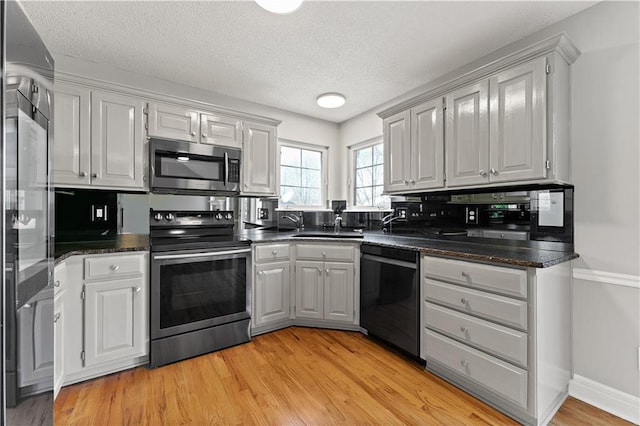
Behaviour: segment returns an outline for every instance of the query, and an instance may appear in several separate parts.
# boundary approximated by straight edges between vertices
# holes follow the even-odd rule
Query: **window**
[[[383,170],[384,157],[383,150],[383,144],[378,139],[374,142],[364,143],[356,146],[353,150],[353,179],[354,183],[352,196],[354,201],[353,203],[354,207],[367,207],[388,208],[390,205],[390,197],[382,195],[384,179]]]
[[[326,148],[291,142],[281,142],[280,149],[280,195],[280,206],[312,207],[321,208],[326,197],[325,192],[326,173],[325,160],[327,152]]]

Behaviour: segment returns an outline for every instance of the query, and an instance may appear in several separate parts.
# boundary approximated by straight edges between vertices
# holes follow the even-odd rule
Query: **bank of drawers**
[[[527,270],[515,269],[440,258],[424,257],[423,262],[423,293],[422,355],[426,358],[428,367],[431,360],[441,364],[516,405],[527,409],[528,359],[528,337]]]

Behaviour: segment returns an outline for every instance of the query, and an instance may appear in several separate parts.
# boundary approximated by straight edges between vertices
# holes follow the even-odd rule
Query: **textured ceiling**
[[[402,94],[494,50],[591,6],[594,2],[531,2],[527,1],[507,2],[366,2],[305,2],[298,11],[289,15],[274,15],[265,11],[252,1],[219,2],[159,1],[118,2],[110,1],[25,1],[24,7],[47,46],[54,52],[247,100],[336,122],[341,122]],[[347,96],[347,105],[334,110],[326,110],[316,106],[315,97],[324,92],[341,92]]]

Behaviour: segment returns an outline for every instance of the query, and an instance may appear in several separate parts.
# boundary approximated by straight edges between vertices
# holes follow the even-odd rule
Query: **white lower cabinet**
[[[359,317],[356,300],[359,300],[359,267],[358,244],[351,243],[337,244],[330,244],[305,241],[298,243],[275,243],[253,244],[254,265],[252,331],[254,335],[293,325],[299,325],[349,329],[356,329]]]
[[[63,262],[66,272],[66,281],[61,308],[62,312],[56,323],[55,355],[63,360],[56,368],[62,377],[54,382],[66,385],[112,373],[147,363],[149,338],[148,319],[148,252],[143,252],[97,255],[73,256]]]
[[[422,260],[421,327],[421,357],[427,361],[427,369],[464,389],[524,424],[546,424],[553,416],[567,396],[570,376],[570,300],[571,267],[569,262],[542,269],[501,267],[457,260],[424,256]]]
[[[56,398],[64,380],[64,363],[65,347],[64,343],[65,339],[65,322],[66,318],[65,311],[65,293],[63,290],[54,297],[54,318],[53,316],[54,327],[54,399]]]
[[[52,318],[54,318],[54,298],[53,289],[49,288],[40,292],[17,312],[18,330],[18,341],[20,357],[18,361],[18,387],[23,388],[29,386],[39,386],[48,381],[48,388],[51,389],[51,380],[54,370],[54,355],[51,349],[54,345],[52,329]]]

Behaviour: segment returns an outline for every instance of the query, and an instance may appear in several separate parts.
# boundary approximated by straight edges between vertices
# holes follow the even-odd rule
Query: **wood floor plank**
[[[54,405],[55,425],[248,425],[416,424],[443,425],[513,425],[518,424],[494,409],[428,372],[421,366],[381,346],[360,333],[295,327],[255,337],[250,343],[155,369],[139,368],[63,388]],[[553,426],[594,425],[625,425],[623,420],[569,397],[552,422]]]

